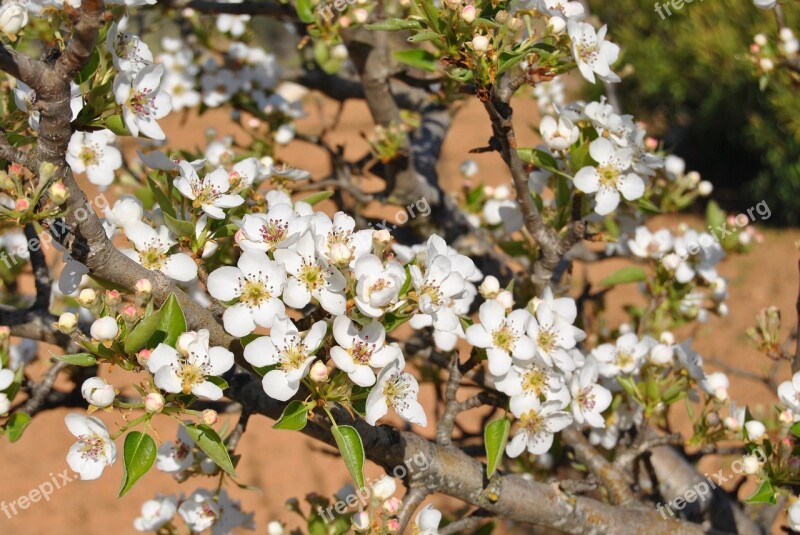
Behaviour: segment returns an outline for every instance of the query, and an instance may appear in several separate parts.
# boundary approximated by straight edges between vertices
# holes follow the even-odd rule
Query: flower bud
[[[234,235],[234,241],[236,245],[240,245],[242,239],[244,239],[244,234],[242,229],[239,229]]]
[[[391,497],[384,501],[382,505],[383,511],[388,515],[396,515],[398,512],[402,503],[400,499],[396,497]]]
[[[218,250],[219,246],[218,242],[212,239],[208,239],[204,245],[202,251],[202,258],[206,259],[212,256]]]
[[[566,28],[566,21],[561,17],[557,16],[553,16],[548,20],[547,25],[547,30],[552,34],[558,36],[564,32]]]
[[[696,171],[691,171],[686,174],[686,179],[691,186],[694,187],[698,186],[701,181],[701,175]]]
[[[649,354],[649,361],[653,364],[659,366],[666,366],[672,362],[674,353],[674,348],[668,345],[662,344],[658,344],[652,348]]]
[[[165,402],[163,395],[157,392],[151,392],[146,395],[144,399],[144,406],[146,411],[150,413],[157,413],[161,411],[164,406]]]
[[[0,29],[12,42],[16,41],[18,32],[28,23],[28,10],[20,2],[14,1],[9,1],[0,6]]]
[[[90,329],[91,336],[94,340],[102,342],[109,342],[115,339],[119,332],[119,328],[116,321],[113,317],[107,316],[98,319],[94,321]]]
[[[764,34],[760,33],[754,36],[754,41],[757,45],[761,46],[765,46],[767,43],[767,38]]]
[[[391,240],[391,235],[387,229],[380,229],[373,234],[373,240],[374,244],[384,246],[388,244]]]
[[[705,423],[710,427],[714,427],[720,424],[720,420],[719,416],[717,412],[712,412],[708,414],[707,414],[705,418]]]
[[[121,297],[120,293],[116,290],[107,290],[105,293],[105,302],[107,306],[112,307],[118,305],[121,301]]]
[[[48,191],[51,200],[57,205],[61,205],[67,200],[68,196],[68,192],[65,185],[60,181],[58,181],[51,185]]]
[[[25,197],[20,197],[15,203],[15,210],[19,212],[27,212],[31,208],[31,204],[30,200]]]
[[[147,279],[144,278],[137,281],[134,287],[134,290],[137,297],[149,297],[152,293],[152,283]]]
[[[203,423],[207,425],[215,425],[218,420],[218,412],[212,409],[207,409],[203,411],[202,416]]]
[[[365,23],[367,21],[369,14],[365,9],[357,9],[354,13],[354,17],[355,21],[361,24]]]
[[[791,426],[794,422],[794,415],[792,411],[788,409],[784,409],[778,416],[778,419],[781,424],[787,426]]]
[[[467,5],[462,9],[461,14],[461,18],[465,23],[471,24],[477,18],[477,13],[476,9],[474,5]]]
[[[674,345],[675,343],[675,339],[674,335],[670,332],[669,331],[665,331],[663,332],[662,332],[659,338],[662,343],[668,345]]]
[[[101,378],[97,377],[93,377],[85,380],[81,387],[81,393],[83,397],[89,404],[99,408],[104,408],[112,405],[116,395],[114,388]]]
[[[767,72],[771,72],[774,68],[774,63],[771,59],[767,58],[761,58],[759,61],[759,66],[763,71]]]
[[[396,533],[399,531],[400,527],[400,523],[398,519],[396,518],[390,518],[386,523],[386,527],[389,533]]]
[[[325,364],[320,361],[316,361],[310,369],[309,373],[309,377],[314,381],[320,383],[327,381],[329,373],[327,368]]]
[[[136,358],[139,365],[146,367],[151,355],[151,351],[148,349],[142,349],[136,354]]]
[[[699,183],[697,188],[698,194],[705,197],[710,195],[713,191],[713,183],[704,180]]]
[[[273,521],[268,523],[267,530],[267,535],[285,535],[285,530],[283,525],[278,521]]]
[[[675,253],[670,253],[662,257],[662,263],[668,270],[673,271],[680,265],[681,261],[680,256]]]
[[[59,331],[63,333],[68,335],[73,333],[76,331],[78,320],[77,316],[72,313],[66,312],[61,314],[55,326]]]
[[[82,290],[81,291],[77,299],[78,303],[84,307],[89,308],[96,302],[97,294],[93,289],[87,288]]]
[[[507,200],[511,195],[511,190],[507,185],[503,184],[496,187],[493,193],[493,198],[497,200]]]
[[[513,294],[509,291],[505,290],[500,291],[495,298],[499,303],[503,305],[506,310],[509,310],[513,308],[514,304]]]
[[[123,318],[126,322],[134,322],[138,318],[139,312],[136,306],[129,304],[123,308],[121,313]]]
[[[744,427],[747,433],[747,435],[750,441],[758,441],[764,436],[766,432],[766,428],[763,423],[756,420],[751,420],[745,423]]]
[[[354,514],[351,518],[351,522],[354,530],[360,532],[367,531],[370,527],[370,518],[368,513],[364,511],[361,511]]]
[[[382,477],[372,485],[372,489],[373,495],[381,501],[386,500],[394,495],[397,489],[396,484],[393,478],[387,475]]]
[[[478,164],[473,160],[464,160],[461,164],[459,168],[460,172],[464,177],[469,178],[476,176],[478,174],[479,170]]]
[[[481,35],[477,35],[471,40],[472,49],[479,55],[484,54],[488,49],[489,45],[489,41],[488,37]]]
[[[745,474],[750,475],[757,473],[760,467],[760,462],[757,456],[753,454],[747,454],[742,459],[742,469]]]
[[[337,242],[330,246],[330,257],[333,263],[337,265],[342,266],[349,264],[353,257],[353,253],[351,249],[346,243]]]
[[[489,275],[484,280],[479,287],[479,291],[480,295],[486,299],[490,299],[496,297],[500,291],[500,285],[498,280],[496,277]]]
[[[494,192],[495,190],[493,186],[487,185],[488,186],[484,186],[483,191],[486,197],[494,198]]]

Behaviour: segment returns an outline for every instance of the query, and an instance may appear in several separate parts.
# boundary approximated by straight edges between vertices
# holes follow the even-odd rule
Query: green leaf
[[[432,72],[437,70],[438,58],[429,51],[422,49],[410,49],[406,50],[394,51],[394,56],[401,62],[419,69]]]
[[[187,424],[184,428],[200,450],[201,450],[221,468],[230,475],[236,477],[234,467],[228,452],[221,439],[214,429],[204,424]]]
[[[322,191],[310,195],[303,199],[300,200],[313,206],[314,205],[331,197],[335,193],[332,191]]]
[[[412,19],[405,19],[393,18],[380,22],[364,26],[369,30],[378,31],[392,31],[407,30],[420,29],[425,28],[420,20]]]
[[[306,23],[310,23],[314,22],[313,5],[311,0],[296,0],[296,9],[298,16],[300,20]]]
[[[157,448],[155,442],[148,434],[137,431],[131,431],[125,438],[123,449],[123,461],[124,473],[122,483],[118,496],[120,497],[129,491],[133,486],[152,466],[156,458]]]
[[[428,30],[415,34],[408,38],[408,42],[414,43],[433,40],[441,37],[439,33]]]
[[[590,141],[586,141],[581,145],[571,151],[570,156],[571,166],[574,173],[576,173],[584,167],[593,166],[596,162],[590,157],[589,151]]]
[[[159,311],[144,318],[127,336],[124,347],[126,353],[134,353],[145,347],[152,348],[161,343],[174,346],[179,336],[186,331],[187,327],[184,315],[173,293],[168,298]]]
[[[89,60],[83,68],[78,74],[76,78],[76,83],[80,85],[90,80],[96,72],[100,62],[100,56],[98,48],[96,46],[93,50]]]
[[[395,329],[409,320],[413,316],[410,314],[403,314],[392,312],[387,312],[384,318],[383,324],[384,324],[387,333],[391,332]]]
[[[23,412],[15,412],[9,419],[5,427],[10,442],[15,442],[20,439],[25,429],[30,423],[32,420],[30,414]]]
[[[189,221],[180,220],[164,212],[164,218],[166,226],[175,233],[178,237],[189,237],[194,236],[195,230],[195,225]]]
[[[516,65],[522,61],[527,57],[527,53],[513,52],[502,52],[499,57],[499,65],[497,73],[499,74],[504,72],[508,70]]]
[[[130,136],[131,134],[125,125],[123,120],[120,115],[113,115],[106,118],[104,125],[107,128],[117,135],[124,136]]]
[[[276,429],[284,429],[297,431],[301,430],[305,427],[307,422],[309,409],[310,407],[306,404],[297,400],[293,400],[287,405],[279,419],[272,427]]]
[[[790,433],[791,433],[797,437],[800,437],[800,422],[796,422],[790,429]]]
[[[619,270],[600,281],[600,285],[607,286],[613,286],[621,284],[644,281],[647,277],[647,273],[643,268],[636,266],[628,266]]]
[[[519,148],[517,151],[519,156],[524,162],[533,164],[539,167],[551,170],[558,171],[558,164],[552,156],[546,152],[538,149],[528,148]]]
[[[157,176],[159,173],[153,173],[147,177],[147,181],[150,188],[156,201],[165,214],[168,214],[174,218],[176,214],[173,204],[169,197],[162,191],[153,178],[153,176]]]
[[[78,353],[76,354],[54,356],[55,359],[65,362],[68,364],[80,366],[91,366],[96,364],[97,362],[96,358],[90,353]]]
[[[751,496],[746,499],[746,503],[767,503],[772,504],[776,503],[775,496],[775,491],[770,481],[767,480],[762,482],[756,491]]]
[[[339,426],[334,426],[331,430],[338,447],[341,455],[358,489],[365,487],[363,468],[364,468],[365,457],[362,440],[360,436],[354,427],[347,425],[341,425]]]
[[[636,202],[638,208],[643,212],[651,214],[658,214],[662,212],[653,202],[648,199],[641,197]]]
[[[486,427],[484,434],[485,447],[487,459],[487,477],[491,478],[495,472],[503,457],[503,453],[505,449],[510,431],[511,423],[509,419],[504,417],[490,422]]]
[[[230,387],[227,381],[221,377],[217,376],[206,376],[206,380],[211,383],[219,387],[223,391]]]

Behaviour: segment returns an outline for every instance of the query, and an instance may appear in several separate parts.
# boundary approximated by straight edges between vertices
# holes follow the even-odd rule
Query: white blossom
[[[70,413],[65,418],[65,422],[69,431],[79,440],[72,445],[67,455],[67,462],[72,470],[78,473],[82,480],[94,480],[100,477],[107,466],[112,465],[116,461],[117,451],[115,443],[111,439],[107,429],[103,422],[94,417],[88,417],[79,413]]]

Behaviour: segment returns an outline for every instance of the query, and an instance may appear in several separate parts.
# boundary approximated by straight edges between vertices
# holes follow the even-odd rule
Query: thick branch
[[[96,44],[99,29],[103,24],[104,0],[83,0],[72,33],[72,37],[56,64],[56,71],[62,78],[71,80],[89,60]]]

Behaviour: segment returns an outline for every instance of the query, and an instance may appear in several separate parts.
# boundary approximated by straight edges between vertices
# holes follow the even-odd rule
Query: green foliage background
[[[773,45],[777,40],[777,26],[773,12],[757,9],[751,0],[695,0],[663,20],[656,12],[652,0],[589,0],[591,11],[609,26],[610,39],[620,44],[623,50],[615,71],[627,73],[617,88],[624,111],[647,123],[649,131],[663,138],[666,146],[685,158],[689,169],[696,169],[716,186],[715,196],[732,208],[745,208],[765,199],[772,210],[772,222],[800,224],[800,87],[785,72],[771,78],[763,92],[759,87],[758,73],[748,55],[755,33],[765,33]],[[800,33],[800,2],[789,0],[783,3],[788,26]]]

